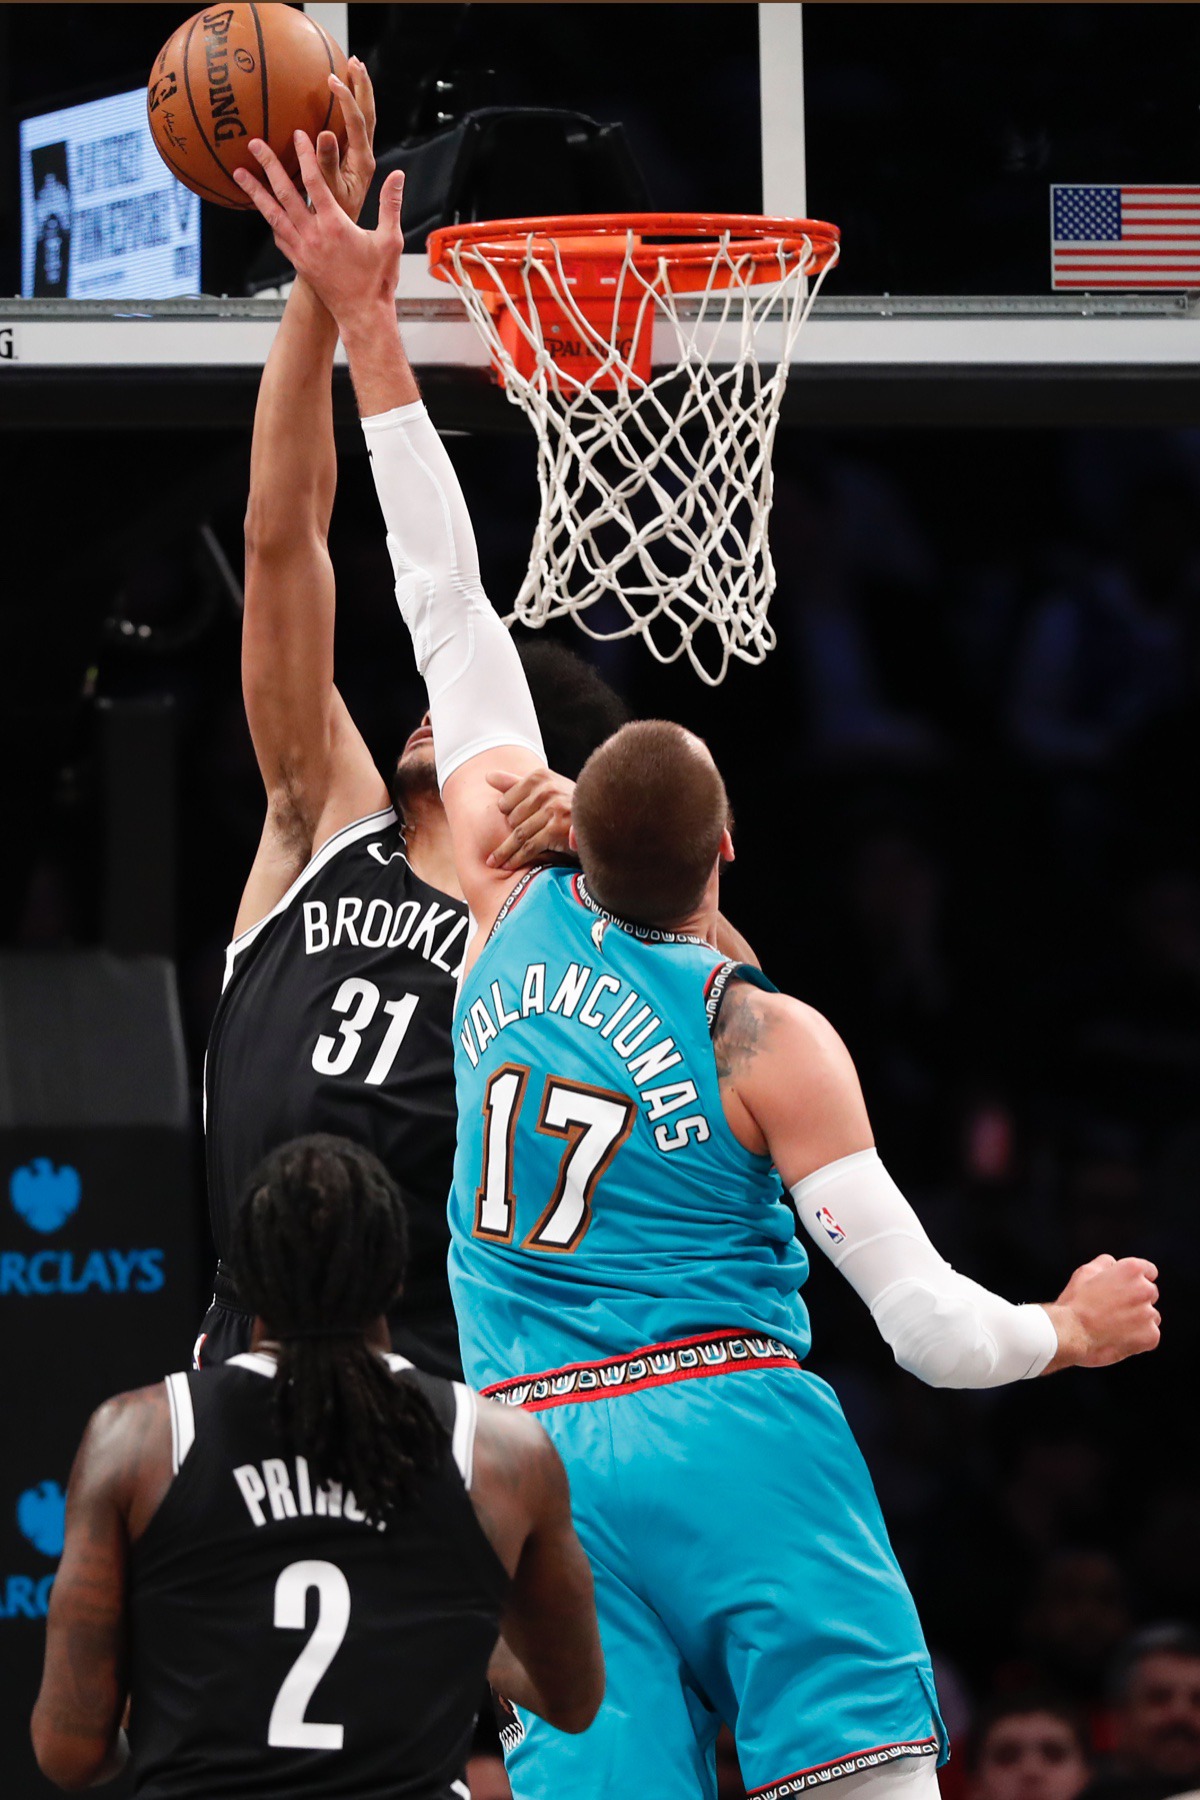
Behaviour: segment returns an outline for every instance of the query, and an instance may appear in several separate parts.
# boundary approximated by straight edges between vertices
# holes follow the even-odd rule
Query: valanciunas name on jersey
[[[703,1111],[659,1123],[700,1102],[696,1084],[685,1076],[664,1083],[660,1078],[684,1060],[674,1038],[663,1030],[663,1021],[634,989],[608,972],[593,976],[592,967],[571,962],[555,987],[547,981],[546,963],[531,963],[525,968],[519,1000],[507,1006],[499,980],[490,982],[489,998],[478,997],[467,1006],[459,1031],[459,1041],[473,1069],[490,1043],[511,1025],[537,1014],[556,1014],[600,1035],[626,1066],[660,1152],[678,1151],[693,1141],[703,1145],[712,1133]]]

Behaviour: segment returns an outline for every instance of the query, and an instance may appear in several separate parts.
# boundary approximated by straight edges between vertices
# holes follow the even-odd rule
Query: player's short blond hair
[[[594,752],[582,769],[573,799],[572,816],[584,871],[595,900],[621,918],[665,930],[687,918],[699,903],[719,853],[722,835],[730,821],[729,803],[721,776],[703,743],[680,725],[658,719],[626,724]]]

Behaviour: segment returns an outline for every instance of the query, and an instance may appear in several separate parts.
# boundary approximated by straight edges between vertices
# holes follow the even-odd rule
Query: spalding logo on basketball
[[[332,129],[344,145],[344,121],[327,81],[331,72],[346,80],[346,57],[331,37],[310,16],[287,4],[238,4],[204,9],[185,22],[164,45],[153,65],[147,91],[148,120],[157,149],[176,177],[201,197],[230,208],[248,210],[253,206],[232,179],[238,166],[262,174],[246,147],[251,138],[265,138],[293,177],[299,169],[292,134],[302,129],[313,141],[321,130]]]

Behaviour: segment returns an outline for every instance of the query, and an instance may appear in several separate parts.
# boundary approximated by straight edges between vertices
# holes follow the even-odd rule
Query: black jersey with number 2
[[[137,1800],[308,1800],[456,1800],[467,1793],[461,1775],[509,1580],[476,1518],[469,1494],[477,1403],[470,1391],[387,1358],[397,1380],[415,1380],[447,1430],[441,1464],[419,1480],[413,1501],[381,1529],[366,1521],[351,1492],[316,1485],[303,1458],[283,1445],[272,1418],[273,1358],[250,1352],[216,1368],[168,1377],[175,1476],[131,1559],[131,1747]]]
[[[452,1175],[455,1127],[451,1024],[457,977],[467,944],[467,906],[423,882],[408,865],[397,816],[388,810],[348,825],[322,847],[274,910],[229,945],[225,983],[211,1030],[205,1072],[206,1136],[210,1217],[219,1256],[226,1255],[232,1221],[249,1175],[267,1153],[290,1139],[313,1132],[335,1132],[365,1145],[377,1155],[401,1188],[409,1213],[411,1254],[402,1321],[418,1339],[437,1349],[436,1366],[453,1372],[453,1320],[445,1270],[448,1245],[447,1202]]]

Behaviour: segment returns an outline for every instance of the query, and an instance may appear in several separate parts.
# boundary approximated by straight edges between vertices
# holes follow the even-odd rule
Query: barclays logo
[[[18,1528],[30,1544],[47,1556],[56,1557],[61,1555],[64,1542],[66,1496],[59,1484],[52,1481],[44,1481],[25,1491],[18,1498],[16,1512]]]
[[[15,1510],[18,1529],[29,1544],[47,1558],[57,1559],[64,1548],[66,1496],[61,1486],[55,1481],[43,1481],[19,1494]],[[51,1572],[40,1574],[14,1574],[0,1577],[0,1619],[25,1619],[45,1620],[55,1575]]]
[[[56,1169],[50,1159],[36,1156],[30,1163],[13,1171],[8,1185],[13,1209],[31,1228],[41,1233],[51,1233],[60,1229],[79,1207],[82,1191],[79,1173],[66,1163]]]
[[[31,1256],[18,1252],[0,1251],[0,1296],[16,1295],[33,1296],[57,1294],[76,1295],[89,1292],[112,1294],[153,1293],[162,1289],[165,1282],[163,1249],[94,1250],[78,1258],[70,1252],[43,1250]]]
[[[146,1294],[158,1292],[165,1284],[165,1251],[161,1248],[68,1250],[44,1248],[33,1252],[0,1249],[0,1297],[12,1295]],[[15,1213],[36,1233],[46,1235],[59,1231],[78,1211],[83,1193],[79,1171],[67,1163],[56,1167],[50,1158],[38,1156],[11,1173],[8,1192]]]

